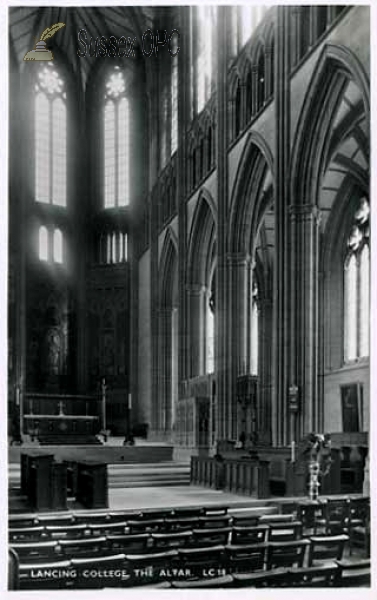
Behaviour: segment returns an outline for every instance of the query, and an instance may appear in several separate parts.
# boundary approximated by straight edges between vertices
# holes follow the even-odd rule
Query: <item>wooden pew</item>
[[[300,567],[304,566],[304,563],[307,549],[310,545],[310,540],[306,539],[302,539],[300,540],[291,541],[271,542],[267,543],[267,558],[266,565],[268,570],[279,567],[290,567],[295,566]]]
[[[184,532],[166,533],[152,533],[151,537],[153,541],[153,548],[155,549],[178,548],[187,546],[193,539],[193,532],[189,531],[182,531]]]
[[[340,560],[342,559],[345,545],[349,538],[346,534],[340,534],[342,535],[326,536],[310,536],[310,544],[308,562],[308,566],[315,566],[326,562]]]
[[[282,522],[278,522],[270,523],[268,532],[267,537],[268,541],[273,542],[278,542],[300,540],[302,536],[302,523],[298,521],[291,521],[286,523]]]
[[[97,554],[104,555],[107,551],[107,538],[103,535],[98,537],[90,537],[82,539],[60,539],[59,542],[61,553],[69,559],[83,557],[92,557]]]
[[[262,570],[265,568],[266,558],[267,544],[263,542],[255,544],[248,544],[236,545],[230,544],[225,547],[227,568],[231,573],[250,572]]]
[[[8,529],[8,536],[9,542],[38,542],[43,540],[43,538],[47,538],[48,534],[44,526],[34,526],[32,527],[20,527],[15,529],[11,528]]]
[[[371,563],[370,559],[354,561],[356,560],[337,560],[338,570],[336,584],[343,587],[370,587],[371,583]]]
[[[134,554],[126,555],[126,559],[131,577],[130,583],[135,586],[152,583],[153,582],[165,581],[171,569],[178,565],[178,554],[177,550],[172,549],[159,552],[151,552],[144,554]]]
[[[126,554],[146,552],[152,545],[153,541],[149,533],[144,533],[135,535],[127,534],[109,534],[106,536],[109,549],[114,552],[123,552]]]
[[[229,541],[231,531],[231,527],[219,527],[221,528],[199,529],[193,529],[193,544],[197,547],[202,546],[206,547],[219,545],[226,545]]]
[[[265,524],[266,525],[262,525],[253,527],[243,526],[233,526],[231,534],[231,543],[235,545],[248,544],[253,544],[266,542],[268,537],[269,530],[269,526]]]
[[[76,574],[75,569],[71,567],[71,560],[55,560],[51,559],[46,561],[41,560],[37,563],[20,563],[20,590],[52,590],[72,588],[76,582]]]
[[[21,564],[27,562],[36,562],[46,560],[56,560],[61,550],[57,541],[48,540],[50,541],[14,542],[10,545],[16,552],[19,558]]]
[[[94,556],[83,558],[72,558],[71,565],[76,571],[75,587],[79,589],[88,589],[110,587],[127,587],[131,581],[131,575],[126,558],[126,554],[121,553],[105,556]]]

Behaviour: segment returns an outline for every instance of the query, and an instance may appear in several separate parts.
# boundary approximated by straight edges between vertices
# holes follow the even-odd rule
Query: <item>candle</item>
[[[131,410],[132,408],[132,397],[130,392],[128,395],[128,409]]]
[[[295,443],[293,440],[291,443],[291,461],[292,463],[295,462]]]

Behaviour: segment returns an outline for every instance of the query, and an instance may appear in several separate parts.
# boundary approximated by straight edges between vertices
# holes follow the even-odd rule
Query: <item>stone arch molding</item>
[[[217,209],[213,199],[210,193],[206,189],[202,189],[197,202],[194,213],[190,232],[189,241],[187,281],[188,285],[198,284],[205,285],[208,279],[213,261],[216,241]]]
[[[325,44],[316,66],[301,111],[293,144],[291,178],[291,193],[292,203],[297,205],[304,204],[318,205],[321,181],[328,162],[331,149],[329,132],[333,126],[348,83],[353,81],[361,93],[365,118],[369,122],[370,101],[368,76],[358,58],[347,48],[333,44]],[[354,169],[355,177],[363,178],[358,169]]]
[[[259,224],[267,207],[272,202],[272,190],[274,182],[273,155],[268,145],[262,136],[256,132],[251,132],[248,137],[238,167],[231,198],[230,220],[228,244],[229,252],[233,254],[244,254],[250,251],[250,239],[255,240]],[[262,189],[267,177],[271,184],[268,189]]]

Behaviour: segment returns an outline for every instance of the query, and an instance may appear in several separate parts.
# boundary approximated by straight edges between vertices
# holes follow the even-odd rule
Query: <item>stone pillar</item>
[[[272,387],[271,383],[272,379],[272,350],[270,341],[273,335],[273,306],[271,297],[259,299],[259,341],[258,364],[258,387],[257,410],[257,427],[259,439],[266,443],[271,443],[271,415]]]
[[[274,59],[272,47],[268,46],[265,50],[265,98],[268,100],[271,96],[273,92],[273,63]]]
[[[228,190],[227,138],[228,126],[228,87],[227,83],[228,68],[229,20],[232,7],[218,6],[218,38],[217,43],[218,47],[217,58],[218,62],[216,71],[217,79],[217,142],[216,146],[217,154],[217,190],[218,210],[217,233],[217,263],[216,286],[216,357],[215,361],[217,381],[216,389],[217,397],[217,439],[226,439],[232,436],[233,423],[231,417],[229,402],[228,373],[229,350],[228,343],[228,316],[227,312],[228,302],[228,279],[226,259],[227,253],[227,232],[229,219]]]
[[[191,115],[191,88],[190,84],[191,60],[191,48],[189,34],[191,27],[191,7],[181,7],[179,14],[180,24],[180,43],[181,49],[178,55],[178,117],[177,183],[177,193],[176,197],[178,218],[178,312],[179,316],[178,327],[178,368],[179,398],[184,397],[184,382],[188,376],[188,324],[186,278],[187,246],[187,228],[186,193],[189,181],[190,165],[187,155],[186,125]]]
[[[159,216],[158,197],[153,188],[157,180],[159,166],[158,155],[159,157],[158,147],[160,131],[158,113],[158,103],[155,101],[158,96],[158,80],[155,73],[150,71],[148,72],[150,89],[148,97],[150,142],[149,155],[149,193],[148,202],[150,214],[150,237],[149,241],[150,253],[150,295],[151,301],[150,305],[151,317],[151,400],[152,430],[158,430],[159,426],[158,367],[158,354],[159,350],[158,343],[159,330],[158,315],[159,296],[158,273],[158,222]]]
[[[249,255],[241,254],[233,254],[228,256],[228,266],[229,288],[228,302],[229,310],[229,358],[228,362],[229,370],[229,376],[228,387],[229,391],[228,402],[230,405],[230,413],[232,421],[232,439],[236,439],[239,417],[239,406],[237,405],[236,388],[236,383],[238,375],[244,375],[250,372],[248,351],[250,342],[250,320],[249,305],[250,283],[250,270],[251,260]]]
[[[337,6],[335,5],[328,5],[327,8],[327,21],[328,27],[336,17],[337,15]]]
[[[204,328],[205,324],[205,294],[206,288],[199,284],[193,284],[187,287],[188,295],[189,328],[190,348],[190,360],[189,373],[190,377],[195,377],[203,374],[205,360],[204,352],[205,332]]]
[[[252,99],[251,116],[255,115],[258,111],[258,67],[257,65],[253,65],[251,69],[251,79],[252,95]]]
[[[300,7],[293,6],[288,9],[291,16],[292,34],[290,39],[291,57],[290,63],[293,68],[298,62],[300,58],[301,42],[301,20],[300,18],[301,14]]]
[[[172,365],[172,308],[161,308],[159,311],[159,337],[158,341],[159,345],[158,362],[158,430],[165,435],[169,434],[171,426],[171,417],[172,409],[171,405]]]
[[[275,203],[275,252],[273,280],[273,326],[272,349],[272,379],[273,385],[272,396],[271,419],[273,430],[273,444],[281,445],[287,443],[287,403],[289,354],[289,331],[288,327],[291,311],[288,294],[290,282],[288,271],[288,251],[289,235],[287,223],[287,208],[289,196],[289,179],[286,175],[289,171],[290,153],[290,79],[289,64],[286,50],[291,40],[289,25],[289,13],[285,6],[277,6],[276,46],[275,99],[276,108],[275,113],[276,145],[275,150],[275,187],[274,191]]]
[[[250,256],[242,254],[233,254],[228,256],[230,290],[231,314],[231,326],[232,346],[233,350],[232,357],[234,361],[235,375],[241,375],[246,374],[249,370],[248,349],[250,333],[250,327],[247,326],[250,321],[250,316],[248,313],[248,299],[250,291],[249,283],[250,281]]]
[[[297,299],[295,310],[296,326],[296,360],[297,376],[296,380],[299,388],[299,395],[301,399],[299,421],[299,437],[311,431],[316,431],[320,426],[319,420],[320,416],[318,408],[318,292],[318,268],[320,212],[314,205],[303,205],[292,207],[292,221],[296,223],[295,244],[292,250],[294,256],[295,276],[292,282],[294,289],[293,293]]]

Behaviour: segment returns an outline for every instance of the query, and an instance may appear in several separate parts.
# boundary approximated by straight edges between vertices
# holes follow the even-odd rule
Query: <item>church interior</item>
[[[369,441],[370,419],[370,10],[363,5],[245,5],[9,7],[8,412],[9,589],[40,590],[133,587],[177,588],[364,587],[371,586]]]

